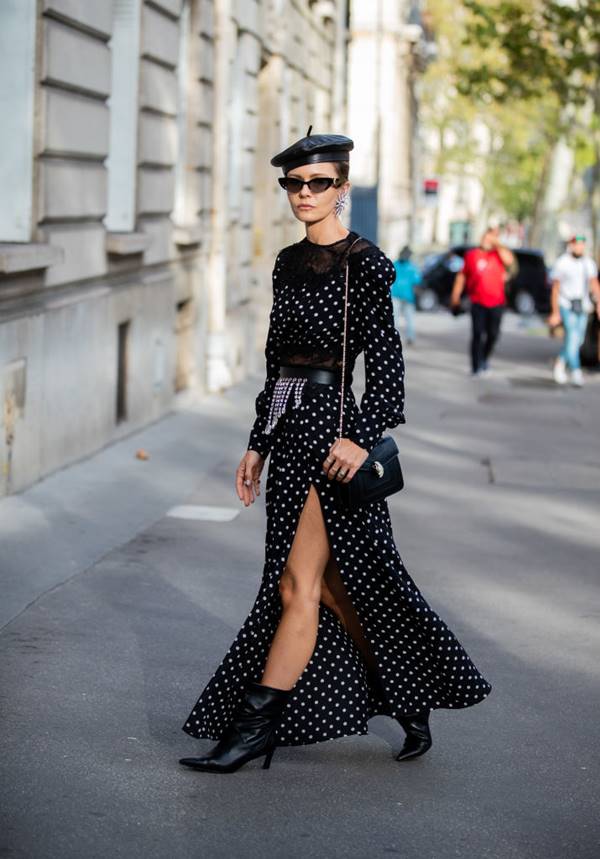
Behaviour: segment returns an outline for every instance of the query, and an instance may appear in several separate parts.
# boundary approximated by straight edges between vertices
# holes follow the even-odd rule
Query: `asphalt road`
[[[391,719],[373,719],[370,735],[278,750],[268,772],[254,762],[228,778],[181,769],[176,759],[211,747],[184,734],[179,727],[246,616],[259,586],[264,551],[264,500],[246,510],[235,497],[232,474],[246,444],[259,377],[198,403],[182,401],[176,413],[151,427],[47,479],[26,492],[0,502],[2,758],[0,857],[47,859],[339,859],[397,856],[407,859],[596,859],[600,856],[599,631],[600,376],[589,377],[584,390],[556,389],[548,379],[555,346],[540,330],[508,318],[492,376],[474,381],[467,375],[467,319],[421,315],[418,345],[407,350],[407,424],[395,431],[402,454],[407,489],[390,500],[396,540],[406,564],[432,606],[446,619],[494,688],[486,702],[465,711],[436,711],[432,718],[434,749],[418,761],[399,765],[392,756],[402,744],[402,731]],[[224,508],[225,521],[184,519],[168,514],[176,504]],[[149,450],[149,461],[134,459],[139,446]]]

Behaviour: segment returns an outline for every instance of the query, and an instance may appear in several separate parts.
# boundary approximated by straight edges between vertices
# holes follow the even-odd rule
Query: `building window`
[[[37,0],[3,0],[1,15],[0,38],[0,115],[2,119],[2,132],[0,136],[0,242],[28,242],[32,240],[33,162],[36,20]]]
[[[127,420],[127,397],[129,336],[131,321],[127,320],[118,324],[117,333],[117,351],[116,406],[116,422],[119,423]]]
[[[110,43],[112,63],[112,79],[109,103],[111,115],[108,165],[108,207],[105,224],[110,232],[130,232],[134,230],[136,219],[136,186],[139,70],[141,17],[141,0],[113,0],[113,33]]]
[[[176,336],[176,353],[174,386],[176,393],[189,387],[193,377],[194,363],[195,306],[191,299],[185,299],[177,303],[175,328]]]

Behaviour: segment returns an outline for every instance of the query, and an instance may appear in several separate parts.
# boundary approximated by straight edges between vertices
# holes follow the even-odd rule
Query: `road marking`
[[[217,507],[198,505],[182,505],[171,508],[166,515],[175,518],[210,521],[230,521],[237,517],[240,511],[234,508],[226,507]]]

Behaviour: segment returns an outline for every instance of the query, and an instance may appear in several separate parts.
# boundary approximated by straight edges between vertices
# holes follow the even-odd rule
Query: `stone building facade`
[[[304,134],[311,122],[317,130],[345,127],[348,8],[343,0],[14,0],[4,0],[0,8],[0,109],[4,124],[0,150],[0,496],[21,490],[44,476],[163,416],[186,391],[218,391],[260,366],[270,292],[269,276],[275,251],[300,237],[267,157]]]

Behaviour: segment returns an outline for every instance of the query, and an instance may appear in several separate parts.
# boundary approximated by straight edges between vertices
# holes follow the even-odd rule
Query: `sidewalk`
[[[0,575],[5,595],[0,606],[0,629],[41,595],[95,564],[106,553],[125,543],[164,515],[166,510],[188,495],[202,480],[202,476],[219,462],[240,457],[246,444],[253,413],[253,397],[263,381],[255,377],[221,395],[209,395],[196,402],[182,397],[178,410],[145,429],[72,466],[57,472],[22,493],[0,500]],[[147,461],[137,459],[135,453],[140,447],[151,455]]]
[[[369,735],[299,748],[280,748],[268,772],[252,764],[227,779],[190,772],[178,766],[176,758],[211,746],[185,736],[179,727],[243,621],[258,589],[264,553],[264,498],[246,510],[234,494],[234,470],[246,445],[260,377],[179,410],[155,425],[47,479],[26,492],[0,501],[0,584],[2,591],[0,654],[4,744],[0,831],[0,853],[35,859],[205,859],[367,859],[397,854],[405,859],[566,859],[596,859],[600,834],[596,803],[600,787],[598,746],[590,736],[597,722],[599,625],[598,550],[600,376],[590,377],[584,390],[558,389],[548,381],[556,344],[508,318],[492,377],[472,381],[467,372],[467,319],[419,315],[419,343],[407,351],[407,424],[394,431],[401,450],[407,488],[389,501],[396,540],[408,568],[432,606],[446,619],[495,688],[486,703],[466,711],[433,713],[434,748],[421,760],[401,766],[391,756],[402,745],[402,732],[390,719],[374,718]],[[185,519],[173,514],[180,505],[218,509],[224,520]],[[149,451],[149,461],[135,459],[138,447]]]

